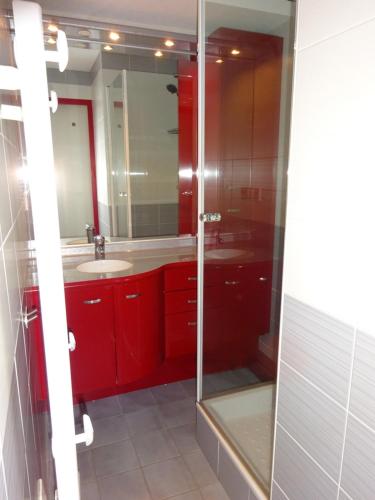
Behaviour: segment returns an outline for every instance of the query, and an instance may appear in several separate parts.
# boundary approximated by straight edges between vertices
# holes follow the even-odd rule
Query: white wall
[[[375,172],[374,124],[375,104],[375,3],[371,1],[299,0],[298,8],[290,156],[289,163],[281,342],[276,423],[273,499],[322,498],[363,500],[373,498],[375,489],[374,461],[375,451],[375,325],[373,285],[375,276],[374,256]]]
[[[374,249],[373,213],[375,208],[373,191],[375,151],[373,145],[373,127],[375,112],[375,67],[372,63],[375,51],[374,23],[375,7],[374,2],[347,2],[315,0],[301,0],[299,14],[292,126],[292,144],[290,157],[287,229],[285,256],[285,285],[284,292],[340,319],[375,333],[375,317],[369,316],[363,302],[370,295],[374,276],[370,258]]]
[[[91,86],[85,85],[80,85],[60,83],[49,82],[49,89],[56,91],[58,97],[80,99],[92,99],[92,90]]]

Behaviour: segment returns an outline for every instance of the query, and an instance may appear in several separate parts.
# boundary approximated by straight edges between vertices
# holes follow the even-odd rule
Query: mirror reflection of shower
[[[167,84],[166,87],[167,91],[173,95],[176,94],[174,95],[178,96],[178,89],[176,85],[174,84]],[[178,135],[179,131],[179,129],[177,128],[167,129],[168,134],[174,135]]]

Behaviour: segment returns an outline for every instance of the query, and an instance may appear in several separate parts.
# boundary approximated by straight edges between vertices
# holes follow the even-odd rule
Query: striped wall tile
[[[15,373],[12,380],[6,427],[2,452],[8,495],[8,499],[19,499],[23,498],[24,488],[24,480],[26,472],[25,452],[24,441],[18,395]]]
[[[4,500],[8,500],[8,497],[6,491],[5,480],[3,467],[3,463],[0,454],[0,499]]]
[[[274,481],[273,483],[271,500],[288,500],[287,498],[279,487]]]
[[[358,331],[356,338],[355,356],[354,357],[352,381],[349,410],[364,422],[375,430],[375,338]]]
[[[337,500],[338,485],[330,479],[290,437],[278,424],[276,435],[275,463],[274,478],[290,500]]]
[[[375,432],[372,431],[359,421],[349,415],[344,454],[341,484],[342,488],[355,500],[373,499],[375,496]]]
[[[334,480],[338,481],[339,477],[346,413],[344,409],[322,393],[281,361],[279,378],[278,415],[278,421],[286,430],[329,474]]]
[[[347,401],[354,333],[354,328],[348,326],[337,320],[286,295],[284,302],[284,311],[281,353],[281,358],[308,379],[345,407]]]
[[[348,495],[346,493],[343,489],[340,488],[340,490],[338,500],[351,500],[351,497]]]

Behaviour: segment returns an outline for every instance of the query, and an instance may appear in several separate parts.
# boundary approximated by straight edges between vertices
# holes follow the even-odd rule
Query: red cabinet
[[[73,391],[75,398],[101,397],[118,392],[152,385],[155,380],[159,383],[169,382],[194,373],[197,335],[197,263],[187,262],[168,265],[152,272],[130,277],[68,285],[65,290],[68,328],[73,332],[76,340],[76,349],[70,353]],[[269,327],[272,275],[272,261],[240,264],[206,264],[204,299],[204,349],[205,370],[211,371],[247,365],[255,355],[259,335],[267,332]],[[41,320],[31,323],[29,329],[30,351],[34,366],[32,377],[37,401],[46,400],[47,393]],[[28,294],[28,306],[39,308],[38,291]]]
[[[195,356],[197,340],[197,267],[196,263],[184,263],[166,269],[164,274],[165,326],[165,350],[167,359],[177,358],[183,356]]]
[[[256,357],[258,348],[258,337],[269,331],[272,277],[272,261],[238,264],[229,264],[215,265],[207,264],[206,275],[211,277],[209,283],[204,290],[204,331],[203,346],[206,371],[230,369],[241,366],[245,366]]]
[[[65,289],[68,329],[72,331],[76,340],[76,349],[70,353],[73,391],[75,396],[101,389],[111,388],[116,385],[116,352],[115,347],[113,289],[112,285],[94,285],[90,285],[70,287]]]
[[[162,286],[161,273],[158,271],[151,275],[130,280],[122,284],[114,285],[116,329],[117,380],[119,385],[124,385],[140,379],[151,373],[162,363],[163,356],[162,307]]]
[[[164,273],[164,288],[166,291],[177,290],[192,289],[196,289],[197,285],[197,265],[191,263],[185,264],[185,263],[177,266],[167,267]]]

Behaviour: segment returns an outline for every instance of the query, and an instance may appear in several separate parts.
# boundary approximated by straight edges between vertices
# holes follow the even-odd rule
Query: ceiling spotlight
[[[109,38],[113,41],[118,41],[120,39],[120,35],[116,32],[113,32],[113,31],[109,33]]]
[[[157,57],[162,57],[163,55],[163,53],[159,50],[157,50],[154,55]]]
[[[237,49],[232,49],[231,54],[234,55],[239,55],[240,53],[241,52]]]
[[[78,31],[78,33],[80,36],[89,37],[91,34],[92,33],[88,30],[82,30]]]
[[[165,39],[164,45],[168,47],[173,47],[175,44],[172,40],[168,39],[166,41]]]
[[[56,43],[56,42],[55,38],[51,37],[50,36],[47,40],[47,43],[51,45],[57,44]]]
[[[113,49],[111,45],[105,45],[103,48],[103,50],[108,51],[112,51]]]
[[[223,59],[220,58],[216,60],[216,63],[221,64],[224,62]]]
[[[58,26],[54,24],[49,24],[48,27],[48,31],[50,31],[52,33],[57,33],[58,29]]]

